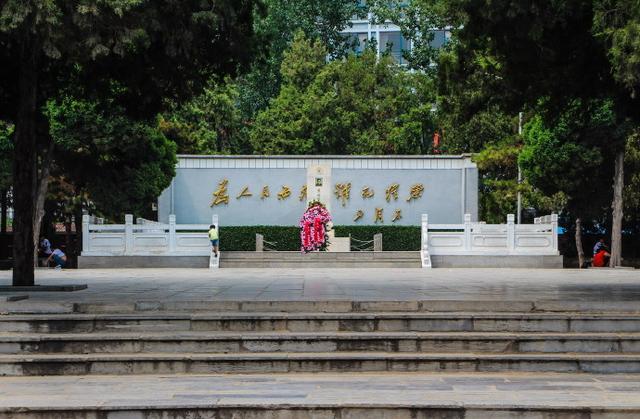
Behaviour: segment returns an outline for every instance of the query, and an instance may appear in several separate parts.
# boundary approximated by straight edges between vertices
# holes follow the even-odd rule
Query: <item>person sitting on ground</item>
[[[215,225],[210,225],[210,228],[208,233],[212,246],[212,251],[217,259],[218,256],[219,238],[219,234],[217,229]]]
[[[48,257],[52,254],[51,244],[49,240],[45,237],[44,236],[41,240],[40,245],[40,249],[43,254]]]
[[[606,245],[604,241],[604,238],[600,238],[594,247],[593,251],[594,253],[592,263],[592,267],[604,267],[607,265],[610,254]]]
[[[47,260],[47,265],[53,258],[53,260],[55,264],[55,269],[61,269],[65,267],[67,260],[67,258],[65,254],[59,249],[57,248],[53,250],[51,254]]]
[[[596,243],[593,249],[593,255],[595,256],[599,251],[603,250],[607,250],[607,246],[606,246],[604,238],[601,237]]]

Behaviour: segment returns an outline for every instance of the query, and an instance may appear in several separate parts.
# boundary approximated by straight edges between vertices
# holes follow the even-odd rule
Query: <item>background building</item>
[[[341,32],[346,35],[348,44],[353,45],[353,50],[357,53],[362,53],[367,46],[368,42],[374,41],[378,55],[388,52],[399,64],[407,64],[403,53],[411,50],[412,46],[411,40],[404,37],[399,26],[391,22],[386,22],[382,24],[378,24],[370,11],[359,16],[353,16],[348,27]],[[451,32],[446,29],[436,29],[434,28],[432,32],[434,36],[431,42],[432,46],[439,49],[444,44],[451,38]]]

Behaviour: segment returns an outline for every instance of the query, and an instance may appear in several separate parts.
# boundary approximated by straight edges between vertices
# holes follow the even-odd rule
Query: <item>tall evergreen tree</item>
[[[13,175],[15,220],[13,285],[34,285],[34,221],[38,191],[37,184],[47,185],[37,179],[38,161],[45,164],[39,175],[46,180],[49,152],[39,158],[37,150],[51,150],[47,122],[41,110],[46,102],[71,84],[82,85],[87,96],[101,98],[115,87],[123,89],[117,100],[128,116],[140,119],[150,118],[161,109],[165,98],[171,97],[179,100],[190,96],[212,74],[232,73],[249,62],[254,48],[253,17],[255,2],[251,0],[200,1],[140,0],[5,0],[0,3],[0,75],[3,81],[0,96],[5,99],[0,107],[0,118],[15,122]]]

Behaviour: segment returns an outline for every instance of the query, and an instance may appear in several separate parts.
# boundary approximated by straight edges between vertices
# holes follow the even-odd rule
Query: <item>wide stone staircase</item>
[[[640,373],[640,313],[450,311],[446,312],[403,311],[403,303],[381,302],[379,310],[373,310],[377,304],[358,303],[348,312],[307,312],[304,302],[296,305],[301,311],[228,311],[208,312],[205,305],[186,311],[76,312],[57,314],[19,314],[0,316],[0,374],[5,376],[82,374],[209,373],[424,371],[517,371],[540,372]]]
[[[569,381],[582,374],[623,374],[640,373],[640,313],[614,307],[606,312],[588,304],[540,306],[526,302],[455,301],[451,302],[388,301],[358,302],[342,301],[230,302],[137,303],[133,304],[73,304],[30,308],[26,305],[12,313],[0,314],[0,375],[8,377],[35,376],[88,376],[108,374],[120,376],[206,374],[340,373],[346,376],[350,373],[570,373]],[[299,411],[295,417],[313,417],[312,410],[304,414]]]

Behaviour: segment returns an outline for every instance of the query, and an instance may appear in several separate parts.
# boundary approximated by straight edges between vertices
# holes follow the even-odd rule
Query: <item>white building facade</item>
[[[348,43],[354,46],[353,50],[358,54],[363,52],[366,48],[368,42],[374,41],[375,43],[378,56],[388,52],[397,63],[406,65],[405,52],[411,51],[412,45],[412,41],[404,37],[399,26],[391,22],[386,22],[382,24],[378,24],[370,12],[363,16],[354,16],[351,20],[349,26],[342,31],[345,36]],[[433,38],[430,44],[435,48],[440,48],[451,38],[451,32],[446,29],[433,29]]]

